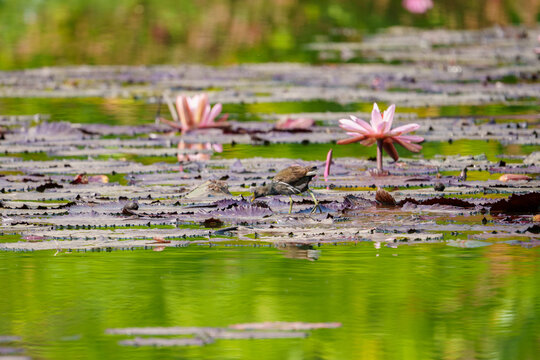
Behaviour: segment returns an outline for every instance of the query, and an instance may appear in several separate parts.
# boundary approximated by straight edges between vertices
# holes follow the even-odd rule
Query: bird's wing
[[[301,193],[301,191],[295,187],[285,182],[281,181],[274,181],[274,182],[283,186],[290,190],[293,194],[297,194]]]
[[[308,173],[309,169],[302,166],[294,165],[280,171],[274,176],[273,180],[277,182],[283,182],[288,183],[293,182],[303,177]]]

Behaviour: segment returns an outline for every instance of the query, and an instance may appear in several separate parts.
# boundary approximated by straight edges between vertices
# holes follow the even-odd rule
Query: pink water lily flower
[[[222,126],[226,123],[227,115],[223,116],[217,120],[216,119],[223,109],[221,103],[215,104],[212,108],[209,102],[207,94],[200,94],[192,97],[181,95],[177,96],[174,107],[171,100],[166,96],[166,100],[172,115],[174,121],[170,121],[159,117],[160,121],[168,125],[185,133],[191,130],[205,128],[218,127]]]
[[[382,161],[382,151],[383,149],[396,161],[400,158],[394,145],[394,142],[399,144],[409,150],[415,152],[419,152],[422,147],[416,143],[424,141],[422,137],[414,135],[403,135],[416,130],[421,126],[414,123],[408,124],[392,129],[392,124],[395,111],[395,105],[391,105],[382,115],[376,103],[374,103],[370,124],[352,115],[350,119],[344,119],[338,120],[342,129],[346,130],[348,135],[353,137],[336,142],[341,145],[357,142],[365,146],[370,146],[377,143],[377,169],[379,174],[383,174]]]
[[[215,118],[221,113],[222,107],[221,103],[215,104],[212,108],[209,103],[207,94],[201,94],[190,97],[181,95],[176,98],[176,107],[183,132],[198,128],[202,128],[215,127],[216,125]],[[219,118],[218,122],[223,122],[226,120],[226,116]]]
[[[425,12],[433,7],[433,3],[432,0],[403,0],[403,5],[408,11],[412,13],[419,14],[425,13]]]

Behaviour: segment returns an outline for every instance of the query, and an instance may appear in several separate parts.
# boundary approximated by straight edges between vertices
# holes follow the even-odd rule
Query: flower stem
[[[377,139],[377,169],[379,173],[382,173],[383,169],[383,159],[382,161],[383,153],[383,140],[381,139]]]

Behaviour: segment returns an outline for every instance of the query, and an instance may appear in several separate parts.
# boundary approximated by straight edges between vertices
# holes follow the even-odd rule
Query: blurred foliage
[[[360,40],[363,34],[385,27],[398,25],[423,27],[476,28],[497,24],[522,23],[531,25],[538,21],[540,3],[536,0],[477,0],[435,1],[435,8],[422,15],[409,14],[401,5],[401,0],[368,0],[364,1],[342,0],[255,0],[247,1],[225,0],[91,0],[0,0],[0,47],[0,67],[4,69],[73,64],[144,64],[198,62],[213,64],[270,61],[314,61],[313,54],[302,50],[305,43],[323,40]]]

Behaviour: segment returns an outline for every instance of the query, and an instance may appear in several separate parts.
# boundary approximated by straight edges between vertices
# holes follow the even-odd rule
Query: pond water
[[[48,114],[50,121],[68,121],[74,123],[98,123],[114,125],[138,125],[151,123],[157,112],[158,106],[142,99],[72,98],[0,98],[0,115]],[[333,147],[334,157],[374,157],[374,149],[355,144],[344,146],[322,143],[316,144],[279,143],[266,146],[254,146],[250,144],[224,144],[223,154],[214,154],[216,158],[234,158],[271,157],[310,160],[321,160],[325,158],[329,148]],[[369,102],[342,104],[328,101],[314,100],[315,101],[242,104],[224,104],[224,112],[229,114],[229,119],[243,121],[261,121],[261,116],[279,118],[280,114],[299,113],[338,112],[369,112],[372,106]],[[513,121],[512,116],[519,122],[530,122],[534,127],[536,118],[527,119],[527,115],[537,115],[537,105],[532,102],[521,101],[513,104],[502,104],[438,106],[407,108],[400,108],[400,112],[405,112],[420,117],[451,117],[481,116],[488,118],[506,116],[502,121],[507,122]],[[428,159],[441,155],[472,155],[485,154],[490,161],[498,161],[506,156],[527,155],[534,151],[537,147],[533,145],[504,145],[497,141],[473,140],[463,139],[449,142],[424,142],[421,156],[404,149],[399,150],[402,157],[420,156]],[[165,161],[177,161],[173,158],[165,158],[161,157],[147,158],[136,159],[146,163]],[[29,155],[20,154],[27,159],[44,159],[45,154]],[[340,117],[336,115],[335,122]]]
[[[16,334],[24,339],[16,345],[23,348],[34,359],[104,359],[152,359],[170,358],[187,359],[453,359],[474,358],[497,359],[533,359],[539,353],[540,297],[537,275],[540,267],[539,251],[502,244],[496,246],[468,249],[433,244],[375,249],[372,243],[360,243],[354,246],[323,246],[309,250],[295,248],[200,246],[169,248],[162,252],[144,251],[83,252],[63,253],[53,257],[54,252],[22,253],[1,253],[0,282],[6,291],[0,298],[0,334]],[[341,322],[341,328],[313,330],[307,339],[223,340],[201,347],[159,348],[151,347],[135,348],[116,345],[127,336],[104,334],[107,328],[155,326],[226,326],[237,323],[267,321]]]
[[[226,66],[173,66],[49,68],[0,74],[0,282],[0,358],[10,352],[34,359],[446,359],[536,359],[540,353],[540,241],[537,216],[540,211],[538,86],[535,29],[497,28],[480,31],[424,31],[398,28],[363,39],[364,31],[397,23],[430,27],[440,24],[469,28],[526,17],[531,1],[520,2],[514,15],[508,2],[498,2],[491,11],[511,14],[484,18],[486,2],[438,2],[430,14],[414,17],[401,11],[401,0],[354,2],[280,2],[270,26],[257,38],[236,44],[203,42],[228,37],[226,30],[254,35],[262,13],[254,0],[246,6],[246,18],[230,18],[232,25],[212,23],[208,33],[195,26],[204,14],[199,1],[185,8],[190,24],[170,15],[171,1],[98,1],[91,13],[83,0],[65,5],[61,1],[32,2],[7,36],[14,50],[0,55],[0,64],[8,68],[67,63],[168,63],[185,59],[184,50],[194,50],[191,62],[212,55],[205,63],[227,64],[260,55],[255,61],[300,60],[324,65],[275,63]],[[416,134],[425,138],[420,154],[399,148],[400,161],[383,161],[389,176],[373,176],[375,147],[335,144],[346,136],[336,121],[350,113],[368,119],[375,100],[382,109],[396,102],[396,123],[419,123]],[[204,338],[210,343],[188,346],[125,346],[136,335],[113,335],[107,330],[134,327],[209,327],[223,330],[235,324],[277,322],[322,324],[324,328],[308,330],[304,338],[237,339]],[[156,122],[157,98],[207,91],[212,102],[221,102],[231,121],[226,127],[191,131],[181,135]],[[322,205],[317,213],[309,196],[295,196],[292,211],[286,195],[249,200],[255,187],[266,183],[280,170],[296,162],[320,168],[310,185]],[[309,129],[277,129],[277,118],[313,117],[316,125]],[[66,34],[86,34],[87,19],[101,19],[92,38],[61,41]],[[236,2],[214,1],[210,7],[216,13],[236,13]],[[324,160],[332,147],[335,160],[327,182],[322,175]],[[126,19],[106,40],[99,31],[113,20]],[[38,30],[45,18],[57,31],[44,41]],[[22,6],[0,2],[0,10],[19,15]],[[332,56],[353,57],[343,61],[369,64],[335,64]],[[140,28],[142,50],[129,41]],[[154,335],[162,341],[178,339],[169,335]],[[36,44],[59,44],[46,51]],[[389,190],[377,198],[376,186]],[[28,53],[19,45],[30,40]],[[160,114],[171,119],[165,105]],[[355,18],[370,15],[365,24]]]
[[[113,125],[138,125],[150,122],[154,119],[159,105],[150,103],[145,99],[115,98],[13,98],[0,98],[0,109],[1,115],[14,115],[45,114],[49,116],[51,121],[67,121],[75,123],[101,123]],[[306,101],[270,103],[237,104],[231,103],[223,105],[223,113],[228,113],[231,120],[260,120],[262,115],[276,119],[282,114],[301,113],[333,112],[368,113],[372,110],[373,102],[364,102],[341,104],[335,102],[318,100]],[[531,101],[508,102],[503,104],[431,106],[417,107],[399,107],[399,112],[415,114],[419,117],[455,117],[478,116],[486,118],[501,116],[506,116],[505,121],[511,121],[513,116],[522,121],[528,121],[522,118],[527,115],[538,115],[538,103]],[[163,116],[169,117],[168,110],[162,106],[161,112]],[[383,109],[386,105],[382,102],[378,102]]]

